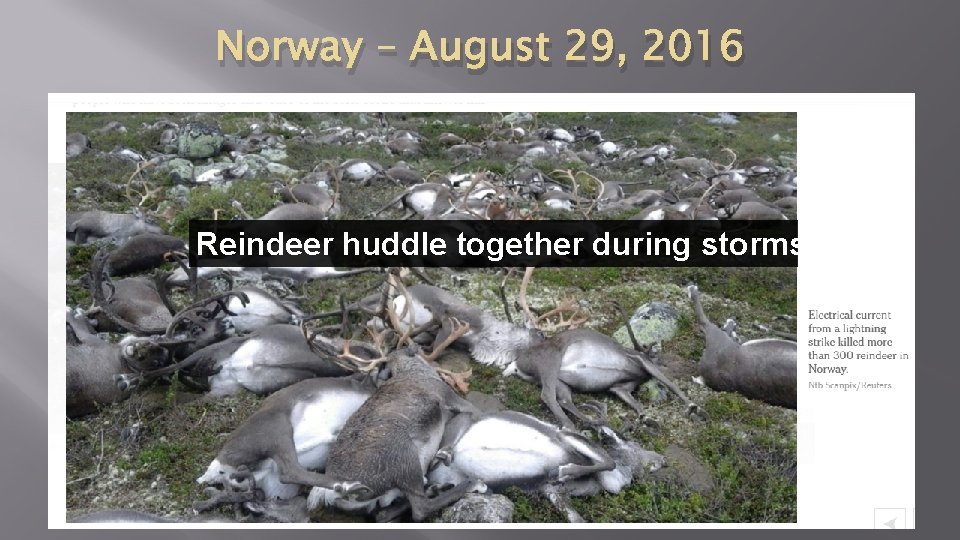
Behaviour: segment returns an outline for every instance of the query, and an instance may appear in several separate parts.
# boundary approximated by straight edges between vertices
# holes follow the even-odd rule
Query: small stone
[[[514,512],[514,504],[505,496],[498,494],[468,494],[442,512],[439,522],[444,523],[512,523]]]
[[[287,166],[279,163],[274,163],[272,162],[267,164],[266,168],[268,172],[275,175],[280,176],[287,179],[295,177],[300,173],[298,171]]]
[[[714,478],[707,468],[693,453],[686,449],[675,445],[669,445],[664,453],[667,466],[653,473],[652,476],[658,480],[675,482],[694,492],[705,494],[714,490]]]

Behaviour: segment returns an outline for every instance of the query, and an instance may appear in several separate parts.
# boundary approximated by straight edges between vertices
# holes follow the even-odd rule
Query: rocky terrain
[[[67,212],[99,210],[125,214],[136,206],[149,223],[186,240],[188,220],[260,217],[280,204],[285,189],[311,183],[330,196],[315,203],[330,219],[385,217],[437,217],[466,203],[474,190],[489,184],[493,196],[465,210],[482,217],[601,219],[668,219],[702,203],[702,213],[735,218],[755,201],[760,212],[796,219],[796,116],[791,114],[601,113],[368,113],[346,114],[306,113],[133,114],[75,113],[67,117]],[[610,394],[576,395],[577,401],[595,399],[607,405],[612,428],[666,457],[668,466],[619,493],[572,499],[575,507],[588,522],[791,522],[796,520],[796,411],[709,389],[697,381],[697,362],[705,345],[683,287],[692,282],[699,284],[707,315],[717,323],[736,315],[744,339],[767,337],[770,331],[795,332],[796,268],[545,268],[537,270],[530,287],[530,304],[541,311],[570,296],[590,317],[586,325],[628,344],[624,324],[637,311],[657,314],[635,323],[643,341],[660,342],[663,370],[709,415],[706,423],[686,415],[683,404],[652,382],[636,393],[661,426],[654,430],[637,422],[635,413]],[[108,508],[136,509],[179,520],[192,516],[191,503],[204,497],[196,481],[219,450],[226,436],[264,400],[250,393],[214,399],[191,390],[175,378],[168,384],[153,385],[91,415],[66,420],[67,514],[72,516]],[[504,378],[496,368],[473,364],[468,397],[551,420],[537,386],[514,377]],[[260,280],[252,281],[280,295],[295,295],[304,314],[335,308],[341,295],[353,300],[382,281],[382,274],[365,274],[286,287]],[[495,270],[465,270],[453,273],[428,268],[428,278],[492,313],[503,316],[498,289],[505,276]],[[66,306],[88,309],[93,301],[86,276],[96,251],[111,240],[71,244],[67,249]],[[508,490],[516,522],[564,521],[564,517],[541,496]],[[389,202],[425,183],[449,188],[451,209],[389,206]],[[362,521],[366,518],[320,509],[309,517],[316,522]],[[520,285],[518,273],[505,282],[507,297],[517,298]],[[149,273],[175,269],[169,262]]]

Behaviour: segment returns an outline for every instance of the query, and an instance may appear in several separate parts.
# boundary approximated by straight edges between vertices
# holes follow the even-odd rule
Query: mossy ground
[[[563,297],[573,295],[591,312],[590,326],[611,335],[639,305],[654,300],[674,305],[681,315],[678,335],[663,345],[664,370],[710,415],[706,423],[687,417],[678,399],[654,400],[644,390],[637,394],[663,427],[655,433],[637,424],[635,414],[612,395],[577,396],[577,400],[599,399],[607,405],[614,429],[660,453],[672,444],[690,450],[712,475],[713,489],[701,493],[671,479],[638,482],[616,495],[605,494],[572,501],[585,520],[601,522],[796,521],[796,413],[731,394],[714,392],[691,381],[704,343],[682,287],[693,281],[700,286],[707,315],[717,322],[736,314],[745,338],[762,337],[753,322],[792,332],[792,321],[775,320],[776,315],[796,315],[796,269],[790,268],[566,268],[537,270],[530,290],[533,307],[547,307]],[[66,422],[67,511],[70,515],[107,508],[131,508],[182,518],[190,514],[190,502],[204,497],[194,480],[207,468],[226,436],[263,401],[252,394],[210,400],[177,386],[155,386],[89,417]],[[744,114],[737,126],[716,126],[693,114],[591,114],[553,113],[537,115],[538,125],[570,128],[577,124],[602,129],[608,139],[632,138],[638,145],[673,143],[681,156],[694,155],[724,161],[723,147],[733,148],[741,158],[796,159],[796,115]],[[66,131],[87,133],[95,150],[68,161],[68,208],[125,211],[131,205],[124,188],[135,164],[103,153],[120,146],[143,152],[157,150],[158,130],[141,127],[163,119],[184,122],[185,114],[69,114]],[[263,213],[278,202],[269,185],[276,179],[265,177],[236,183],[222,191],[205,186],[192,188],[185,202],[175,203],[173,218],[163,224],[167,230],[185,237],[188,219],[211,218],[216,207],[222,220],[233,217],[230,201],[238,199],[251,214]],[[491,133],[498,114],[426,114],[390,115],[391,126],[416,130],[427,139],[420,157],[406,160],[423,172],[447,172],[455,165],[432,140],[441,132],[452,132],[476,143]],[[354,157],[372,158],[388,166],[394,161],[379,145],[320,145],[287,140],[284,164],[305,173],[325,161],[337,162]],[[471,389],[496,394],[508,408],[550,419],[534,385],[515,378],[503,379],[495,369],[474,365]],[[503,276],[489,270],[464,271],[465,283],[436,270],[429,273],[441,284],[494,313],[503,314],[496,290]],[[334,308],[341,293],[351,300],[379,283],[379,275],[361,275],[340,280],[308,284],[303,308],[309,313]],[[363,217],[397,195],[403,189],[386,183],[341,191],[344,217]],[[88,307],[91,296],[80,281],[96,248],[81,246],[68,249],[68,305]],[[516,504],[516,520],[527,522],[565,520],[543,497],[513,490],[507,493]],[[241,113],[190,116],[216,122],[228,133],[247,134],[251,123],[277,121],[273,114]],[[363,127],[361,114],[281,114],[285,120],[316,129],[330,124]],[[666,181],[649,169],[623,170],[611,167],[590,171],[601,178],[636,179],[660,188]],[[457,169],[461,172],[483,170],[505,173],[514,164],[478,159]],[[91,134],[109,120],[121,120],[128,133]],[[360,518],[319,510],[312,518],[318,521],[353,521]],[[577,163],[535,162],[544,172],[584,167]],[[148,174],[148,186],[172,186],[168,178]],[[507,282],[507,293],[515,298],[520,282],[516,276]],[[87,189],[79,198],[69,194],[74,186]]]

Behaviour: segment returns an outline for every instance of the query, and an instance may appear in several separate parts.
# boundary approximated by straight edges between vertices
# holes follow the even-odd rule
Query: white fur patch
[[[299,403],[292,409],[290,418],[294,431],[294,442],[300,464],[306,468],[315,470],[324,468],[330,447],[349,418],[367,400],[367,395],[361,392],[339,392],[321,393],[314,400]]]
[[[553,209],[557,209],[571,211],[573,206],[571,201],[565,199],[549,198],[544,201],[546,206]]]
[[[366,180],[376,175],[376,170],[369,164],[365,162],[358,162],[360,163],[355,163],[346,168],[347,177],[357,180]]]
[[[397,329],[403,332],[410,328],[410,312],[404,313],[406,306],[406,297],[402,295],[393,298],[393,310],[400,319],[402,329]],[[421,303],[413,299],[413,326],[418,327],[430,323],[433,319],[432,313]]]
[[[597,147],[599,151],[605,155],[611,155],[616,153],[619,151],[619,147],[614,143],[610,141],[606,141],[601,144]]]
[[[657,209],[647,214],[647,216],[643,219],[650,220],[663,220],[665,216],[665,211],[662,209]]]
[[[529,426],[514,423],[498,418],[488,418],[476,423],[463,435],[454,447],[454,460],[451,466],[464,478],[475,477],[489,482],[501,479],[541,476],[545,472],[569,461],[565,451],[545,434]],[[547,430],[556,430],[553,426],[543,423]]]
[[[230,395],[240,392],[249,385],[257,383],[259,374],[255,367],[266,348],[261,340],[251,339],[245,342],[229,357],[218,365],[220,371],[209,379],[210,387],[210,394],[215,396]]]
[[[412,192],[408,197],[407,195],[406,201],[410,208],[420,214],[428,214],[432,212],[437,200],[437,192],[430,189],[425,189]]]

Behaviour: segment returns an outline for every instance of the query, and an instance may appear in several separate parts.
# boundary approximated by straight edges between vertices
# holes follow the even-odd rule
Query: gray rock
[[[638,308],[630,318],[629,322],[638,341],[642,345],[652,345],[672,338],[677,334],[679,316],[678,312],[671,306],[661,302],[650,302]],[[632,348],[632,344],[625,325],[617,330],[613,336],[616,341],[627,348]]]
[[[653,478],[662,481],[670,481],[675,482],[694,492],[705,494],[715,490],[714,479],[708,468],[687,449],[674,445],[669,445],[664,453],[667,466],[653,473]]]
[[[712,124],[721,125],[735,125],[739,123],[738,117],[730,113],[722,112],[715,117],[707,119],[708,123]]]
[[[534,121],[534,117],[532,113],[526,112],[514,112],[503,117],[502,122],[507,125],[514,126],[520,124],[529,124]]]
[[[269,161],[273,162],[282,161],[287,159],[288,155],[285,150],[277,148],[268,148],[261,150],[260,154]]]
[[[197,159],[212,157],[218,154],[224,142],[224,136],[219,127],[211,124],[197,122],[186,124],[180,128],[177,138],[179,156],[184,158]]]
[[[253,178],[257,176],[267,169],[269,162],[266,158],[260,155],[252,154],[249,154],[236,157],[236,164],[245,164],[248,168],[244,178]]]
[[[174,184],[188,182],[192,182],[194,175],[194,167],[191,161],[181,158],[174,158],[160,164],[157,169],[159,172],[167,174]]]
[[[505,496],[498,494],[468,494],[460,500],[444,510],[438,521],[442,523],[512,523],[514,512],[514,504]]]
[[[300,172],[283,164],[270,162],[266,166],[267,171],[274,175],[280,176],[287,179],[296,177]]]
[[[66,157],[69,158],[78,156],[90,147],[90,141],[83,133],[71,133],[66,136]]]

